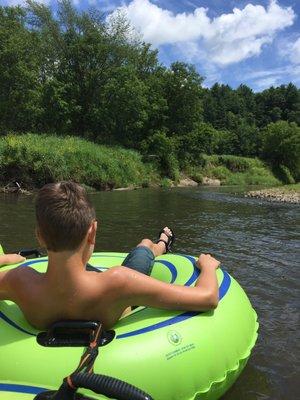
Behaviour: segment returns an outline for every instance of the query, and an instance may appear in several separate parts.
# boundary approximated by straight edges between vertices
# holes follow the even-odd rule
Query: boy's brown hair
[[[93,220],[95,220],[95,211],[87,196],[85,189],[78,184],[70,181],[64,181],[60,182],[47,184],[39,190],[36,200],[36,214],[38,229],[41,236],[48,250],[56,252],[61,251],[69,251],[76,250],[83,240]]]

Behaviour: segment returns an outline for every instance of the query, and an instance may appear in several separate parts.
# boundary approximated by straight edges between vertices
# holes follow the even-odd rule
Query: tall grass
[[[146,185],[156,177],[150,165],[143,164],[140,156],[137,152],[116,147],[101,146],[75,137],[60,138],[55,136],[30,134],[22,135],[9,135],[0,139],[0,181],[5,184],[10,181],[15,180],[29,188],[40,187],[47,183],[62,180],[73,180],[97,189],[108,189],[131,185]]]
[[[273,175],[273,174],[269,167],[262,161],[256,158],[251,158],[228,155],[203,155],[203,159],[201,167],[196,168],[194,167],[187,172],[192,176],[207,176],[211,178],[216,178],[220,180],[222,184],[231,185],[257,185],[276,186],[282,183]]]

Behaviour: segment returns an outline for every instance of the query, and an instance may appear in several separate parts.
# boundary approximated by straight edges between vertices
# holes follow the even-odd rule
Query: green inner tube
[[[223,268],[217,271],[219,286],[219,305],[214,311],[204,312],[182,312],[139,307],[118,322],[114,328],[116,336],[109,344],[101,348],[95,364],[95,373],[111,376],[127,382],[150,394],[156,400],[170,400],[217,399],[224,394],[237,378],[244,367],[257,338],[258,323],[256,314],[246,294],[237,282]],[[0,400],[32,400],[34,395],[44,390],[56,390],[60,385],[64,377],[74,370],[83,351],[79,348],[45,348],[38,345],[35,337],[38,332],[27,323],[18,307],[10,301],[0,301]],[[153,267],[152,276],[166,282],[188,286],[193,286],[199,274],[194,256],[169,254],[157,258]],[[90,260],[90,264],[102,271],[116,265],[121,265],[126,253],[95,253]],[[23,263],[21,267],[34,268],[40,272],[46,271],[47,258],[38,258]],[[102,396],[83,390],[92,399],[106,399]]]

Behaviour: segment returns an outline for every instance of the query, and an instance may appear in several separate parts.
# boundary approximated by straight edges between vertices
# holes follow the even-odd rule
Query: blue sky
[[[216,82],[228,84],[234,88],[243,83],[249,85],[257,92],[273,85],[275,86],[292,82],[300,87],[300,0],[180,0],[73,0],[78,9],[86,9],[92,6],[104,12],[108,17],[121,8],[131,23],[144,39],[159,50],[159,58],[162,63],[167,65],[176,60],[193,63],[200,74],[206,78],[203,84],[210,86]],[[0,5],[22,3],[23,0],[0,0]],[[50,5],[55,8],[55,0],[42,0]]]

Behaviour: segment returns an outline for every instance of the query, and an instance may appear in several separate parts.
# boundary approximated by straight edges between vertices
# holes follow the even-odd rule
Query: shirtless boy
[[[167,309],[194,311],[213,309],[218,305],[218,287],[216,273],[219,262],[207,254],[201,254],[196,263],[201,272],[194,288],[164,283],[149,276],[155,257],[166,252],[173,231],[166,227],[158,242],[154,243],[148,239],[143,239],[140,243],[126,258],[121,266],[116,266],[104,272],[100,273],[86,270],[86,265],[94,250],[97,227],[94,208],[89,201],[84,190],[80,185],[70,182],[62,182],[45,185],[38,193],[36,202],[37,236],[41,245],[47,248],[48,256],[48,267],[46,273],[40,273],[30,268],[18,267],[12,270],[0,272],[0,300],[11,300],[18,304],[28,321],[38,329],[44,329],[54,322],[61,320],[79,319],[86,320],[100,320],[106,329],[112,327],[128,307],[139,305]]]

